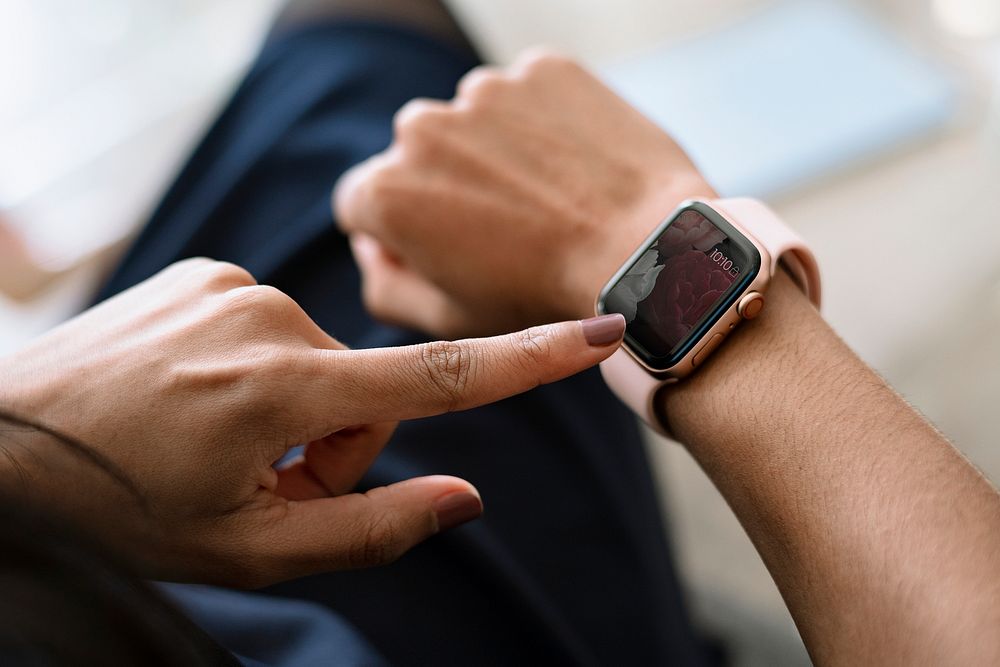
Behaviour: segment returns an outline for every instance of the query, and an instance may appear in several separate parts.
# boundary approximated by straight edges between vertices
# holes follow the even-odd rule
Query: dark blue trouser
[[[363,483],[374,486],[425,473],[461,475],[481,489],[487,510],[481,521],[429,541],[391,566],[365,571],[333,573],[280,585],[265,593],[312,600],[327,606],[355,625],[391,662],[407,664],[701,664],[702,654],[683,606],[645,453],[632,415],[611,396],[595,370],[481,409],[405,423]],[[270,42],[233,98],[184,169],[101,294],[104,298],[144,279],[175,260],[199,254],[232,261],[292,296],[326,331],[354,348],[414,343],[420,336],[371,321],[359,301],[359,277],[346,242],[331,220],[329,197],[332,184],[345,169],[389,145],[392,113],[413,96],[451,97],[458,78],[476,63],[473,57],[415,34],[373,24],[341,23],[303,29]]]

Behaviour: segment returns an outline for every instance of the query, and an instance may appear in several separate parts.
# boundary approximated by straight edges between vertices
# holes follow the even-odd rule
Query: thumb
[[[290,502],[276,525],[255,532],[260,536],[257,562],[269,571],[259,574],[262,580],[270,582],[321,572],[369,567],[393,562],[417,544],[437,533],[450,529],[479,517],[484,509],[478,491],[465,480],[448,476],[426,476],[376,488],[366,492],[299,502]]]

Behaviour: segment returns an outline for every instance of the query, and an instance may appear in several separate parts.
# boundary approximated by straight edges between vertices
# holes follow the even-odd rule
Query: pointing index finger
[[[625,319],[616,314],[583,320],[544,325],[501,336],[455,341],[440,341],[404,347],[346,351],[318,351],[322,393],[315,399],[329,411],[331,399],[338,407],[338,418],[346,425],[425,417],[451,411],[468,409],[499,400],[569,376],[586,369],[610,356],[617,348],[624,333]]]

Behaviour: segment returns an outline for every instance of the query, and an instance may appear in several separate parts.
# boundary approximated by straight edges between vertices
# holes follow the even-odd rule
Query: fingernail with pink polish
[[[437,518],[440,533],[441,532],[454,528],[477,518],[482,514],[483,506],[481,499],[478,495],[464,491],[459,491],[442,496],[435,501],[432,508]]]
[[[584,336],[588,344],[594,347],[603,347],[620,341],[624,335],[626,323],[623,315],[615,313],[591,318],[581,321]]]

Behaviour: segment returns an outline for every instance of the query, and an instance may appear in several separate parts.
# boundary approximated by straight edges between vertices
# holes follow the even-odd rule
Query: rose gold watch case
[[[751,291],[763,295],[781,263],[816,307],[820,306],[821,288],[818,264],[805,242],[762,202],[748,198],[738,198],[711,201],[689,200],[684,202],[660,223],[630,259],[626,261],[601,292],[595,307],[598,312],[605,296],[639,257],[659,236],[665,227],[684,209],[696,203],[709,208],[745,238],[760,253],[761,265],[756,277],[731,297],[730,306],[717,317],[712,326],[699,337],[679,361],[665,370],[652,369],[625,344],[600,365],[602,374],[611,389],[648,424],[657,432],[669,436],[669,428],[657,411],[655,397],[663,386],[687,375],[708,358],[740,321],[739,304]]]
[[[622,346],[632,359],[651,375],[664,382],[675,381],[687,376],[724,342],[725,338],[743,319],[737,311],[742,298],[751,292],[765,294],[771,279],[772,258],[769,252],[746,229],[711,202],[697,199],[684,200],[661,222],[605,285],[595,301],[595,313],[604,314],[601,306],[607,293],[617,284],[630,268],[663,233],[667,226],[684,210],[695,204],[706,205],[718,214],[755,247],[760,256],[760,267],[755,278],[733,297],[733,302],[690,348],[680,361],[666,369],[654,369],[632,350],[626,341]],[[699,357],[700,352],[710,345],[714,348]],[[723,336],[718,341],[712,342],[715,335]]]

